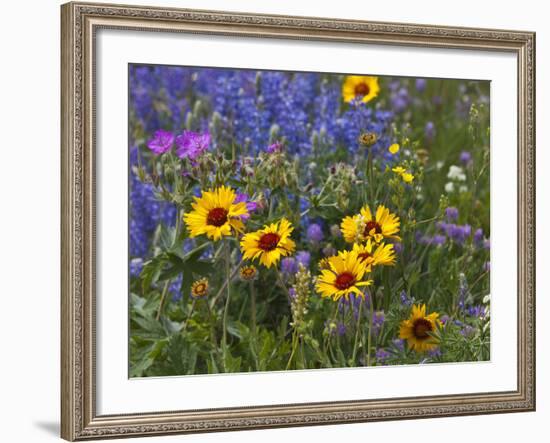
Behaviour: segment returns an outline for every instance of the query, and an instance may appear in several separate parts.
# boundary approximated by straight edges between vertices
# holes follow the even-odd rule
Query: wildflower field
[[[130,377],[482,361],[490,359],[490,304],[489,82],[478,81],[141,65],[129,66],[129,255]]]

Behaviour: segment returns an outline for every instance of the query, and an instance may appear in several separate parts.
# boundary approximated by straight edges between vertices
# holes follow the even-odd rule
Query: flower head
[[[378,137],[376,133],[372,132],[363,132],[359,137],[359,143],[365,146],[369,147],[374,145],[378,141]]]
[[[427,83],[426,79],[422,78],[417,78],[415,82],[415,86],[417,91],[420,92],[424,92],[426,88]]]
[[[472,161],[472,156],[470,152],[468,151],[462,151],[459,158],[461,163],[464,165],[469,165]]]
[[[388,149],[388,150],[391,154],[395,154],[399,152],[400,148],[399,144],[395,143],[391,145],[390,145]]]
[[[360,211],[360,213],[353,216],[348,216],[343,219],[341,225],[341,229],[345,240],[350,243],[362,243],[370,239],[377,243],[381,241],[385,238],[391,238],[399,241],[401,239],[395,234],[398,234],[400,224],[399,217],[392,213],[383,205],[378,206],[374,217],[366,204]]]
[[[414,175],[409,172],[404,168],[402,166],[398,166],[393,168],[391,170],[402,178],[404,182],[409,183],[411,183],[414,179]]]
[[[426,139],[431,140],[435,137],[436,130],[435,129],[435,124],[432,122],[430,121],[426,123],[424,130],[424,134],[426,138]]]
[[[452,180],[463,181],[467,180],[466,179],[466,175],[464,173],[463,169],[460,167],[455,165],[451,165],[448,172],[447,177]]]
[[[239,273],[240,279],[244,281],[251,281],[256,279],[258,275],[257,269],[255,266],[251,265],[245,265],[240,268]]]
[[[234,190],[228,187],[222,186],[213,190],[206,191],[199,197],[194,197],[195,202],[192,205],[193,211],[184,214],[184,220],[190,233],[190,237],[195,237],[204,234],[209,238],[215,241],[219,240],[224,236],[231,235],[233,229],[239,232],[243,231],[244,227],[241,217],[249,215],[245,202],[236,202],[236,194]]]
[[[307,237],[308,239],[311,243],[316,244],[322,241],[324,236],[323,233],[322,229],[320,225],[316,223],[313,223],[308,226],[307,231]]]
[[[350,102],[356,99],[365,103],[370,101],[378,95],[380,88],[378,82],[378,78],[373,76],[364,76],[350,75],[345,78],[342,89],[342,95],[345,102]]]
[[[386,244],[382,243],[375,246],[369,238],[365,244],[359,244],[355,243],[352,250],[357,252],[360,259],[366,262],[367,266],[371,266],[384,265],[388,266],[395,265],[395,253],[393,248],[393,244]]]
[[[373,280],[363,280],[368,271],[367,263],[359,258],[357,251],[344,251],[335,256],[328,258],[329,269],[322,269],[317,281],[316,290],[320,293],[322,297],[329,297],[336,301],[343,297],[348,301],[351,294],[356,294],[361,297],[365,298],[360,288],[371,284]]]
[[[455,207],[447,207],[445,210],[445,214],[448,221],[455,221],[458,219],[459,213],[458,209]]]
[[[276,141],[268,146],[266,150],[268,152],[266,153],[272,154],[280,152],[282,152],[283,148],[283,144],[279,141]]]
[[[200,298],[206,296],[208,293],[209,287],[209,283],[207,279],[205,277],[194,282],[193,283],[191,287],[191,296],[195,298]]]
[[[280,221],[264,226],[264,228],[257,231],[245,234],[241,240],[240,244],[244,259],[258,259],[260,263],[269,268],[280,260],[281,257],[289,256],[295,249],[295,242],[289,237],[294,229],[291,224],[287,219],[283,218]]]
[[[281,260],[281,270],[284,274],[293,275],[297,273],[298,269],[298,264],[295,258],[291,257],[286,257]]]
[[[306,268],[308,268],[310,264],[311,258],[311,254],[307,251],[298,251],[296,254],[296,261],[300,264]]]
[[[174,133],[160,129],[154,133],[154,137],[147,142],[147,146],[154,154],[159,155],[164,153],[170,150],[174,142]]]
[[[413,305],[409,319],[402,321],[400,327],[399,338],[407,340],[409,348],[419,352],[424,352],[433,350],[438,346],[439,340],[433,335],[440,327],[442,323],[438,320],[439,314],[434,312],[428,315],[426,313],[426,307],[423,303],[422,305]]]
[[[209,133],[198,133],[186,130],[175,139],[178,148],[175,150],[179,158],[189,158],[192,162],[208,149],[211,138]]]

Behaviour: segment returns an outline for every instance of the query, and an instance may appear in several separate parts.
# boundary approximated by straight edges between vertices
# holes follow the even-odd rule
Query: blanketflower
[[[425,303],[421,305],[413,305],[409,319],[402,321],[400,327],[399,338],[407,340],[409,348],[419,352],[424,352],[431,351],[437,347],[439,342],[437,338],[433,335],[441,326],[440,320],[438,320],[439,314],[435,312],[427,315]]]
[[[177,146],[176,152],[179,158],[187,158],[194,161],[208,149],[211,139],[209,132],[203,133],[198,133],[186,130],[180,135],[176,137],[175,141],[178,147]]]
[[[360,288],[372,284],[372,280],[364,280],[368,270],[367,263],[359,258],[357,251],[341,251],[338,255],[328,258],[329,269],[321,269],[321,274],[318,278],[316,286],[316,290],[325,298],[331,298],[336,301],[343,297],[348,300],[352,294],[365,298]]]
[[[295,242],[289,237],[294,229],[288,219],[282,218],[279,222],[273,223],[257,231],[245,234],[240,243],[242,253],[244,259],[258,259],[260,263],[269,268],[280,260],[281,257],[288,256],[294,252],[295,248]]]
[[[215,241],[219,240],[224,236],[231,235],[232,229],[239,232],[243,231],[244,225],[241,220],[243,216],[247,216],[248,213],[245,202],[236,202],[236,194],[234,190],[226,186],[222,186],[213,190],[204,191],[200,197],[194,197],[195,202],[192,205],[193,210],[184,214],[184,220],[190,233],[190,237],[195,237],[203,234]]]
[[[380,90],[378,82],[378,77],[370,76],[363,76],[351,75],[346,77],[342,87],[342,95],[345,102],[350,102],[356,99],[365,103],[370,101],[376,97]]]
[[[171,149],[173,145],[174,141],[174,133],[160,129],[154,133],[154,137],[147,142],[147,146],[154,154],[159,155],[164,153]]]
[[[400,223],[399,218],[383,205],[379,205],[374,216],[369,208],[366,204],[360,211],[360,214],[345,217],[342,221],[341,228],[344,239],[349,243],[362,243],[370,239],[377,243],[381,241],[385,238],[390,238],[399,241],[400,239],[398,236]]]
[[[256,267],[252,265],[245,265],[240,268],[239,273],[241,280],[246,281],[250,281],[255,280],[258,274]]]
[[[194,282],[193,283],[191,287],[191,296],[195,298],[205,297],[208,293],[209,287],[209,283],[207,279],[205,277]]]
[[[365,261],[368,267],[380,265],[391,266],[395,264],[395,253],[393,248],[393,244],[386,244],[382,243],[378,245],[373,244],[369,238],[366,244],[353,244],[353,251],[357,251],[359,259]]]

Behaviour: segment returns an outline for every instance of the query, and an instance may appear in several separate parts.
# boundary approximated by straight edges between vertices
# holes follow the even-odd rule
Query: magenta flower
[[[147,142],[147,146],[154,154],[159,155],[164,153],[170,150],[174,142],[174,133],[160,129],[154,133],[154,137]]]
[[[267,147],[266,151],[268,152],[266,153],[273,154],[282,151],[283,147],[282,143],[278,141],[276,141]]]
[[[183,134],[176,137],[176,141],[177,147],[176,152],[179,158],[189,158],[192,162],[208,149],[211,139],[209,132],[203,133],[197,133],[190,131],[184,131]]]

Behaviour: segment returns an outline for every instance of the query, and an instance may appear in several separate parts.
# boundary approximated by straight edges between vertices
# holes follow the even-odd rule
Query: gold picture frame
[[[61,341],[61,436],[70,441],[104,438],[204,432],[419,418],[527,411],[535,410],[535,34],[531,32],[372,22],[149,7],[82,3],[74,2],[61,6],[62,143],[61,212],[62,264]],[[95,194],[94,133],[95,105],[94,36],[100,28],[239,36],[400,45],[434,48],[454,48],[509,52],[517,55],[518,65],[518,289],[517,350],[518,356],[517,387],[515,391],[373,400],[182,411],[161,411],[152,413],[97,416],[95,405]]]

